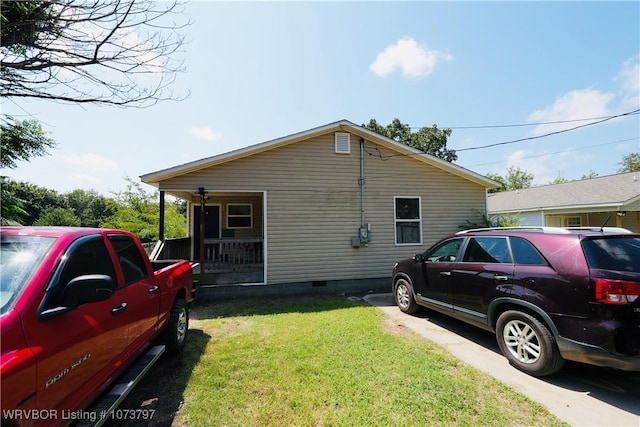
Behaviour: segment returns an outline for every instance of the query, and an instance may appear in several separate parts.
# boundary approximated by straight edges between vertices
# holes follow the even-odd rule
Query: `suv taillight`
[[[615,304],[617,305],[633,303],[639,299],[640,299],[640,283],[626,281],[606,279],[595,279],[595,297],[597,302],[608,304]]]

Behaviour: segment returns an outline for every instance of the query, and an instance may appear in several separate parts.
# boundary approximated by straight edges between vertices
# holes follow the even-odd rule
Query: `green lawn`
[[[294,298],[238,300],[198,305],[192,312],[189,341],[182,355],[160,361],[125,402],[123,407],[154,409],[154,425],[201,426],[422,426],[447,425],[482,426],[566,426],[544,408],[489,376],[456,360],[439,347],[418,336],[393,327],[382,312],[361,301],[351,301],[342,297],[301,297]]]

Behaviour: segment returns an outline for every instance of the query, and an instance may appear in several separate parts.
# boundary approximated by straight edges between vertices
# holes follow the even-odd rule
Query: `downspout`
[[[360,177],[359,181],[361,201],[361,227],[366,227],[365,220],[365,202],[364,187],[365,183],[364,170],[364,139],[360,137]]]

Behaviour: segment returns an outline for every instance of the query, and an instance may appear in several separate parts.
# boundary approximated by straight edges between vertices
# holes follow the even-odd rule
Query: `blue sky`
[[[533,173],[536,185],[546,184],[556,178],[577,179],[593,171],[601,176],[615,173],[623,156],[640,150],[640,114],[630,115],[546,137],[529,139],[640,109],[640,2],[227,2],[199,1],[186,4],[185,14],[194,22],[184,30],[189,42],[178,56],[188,69],[176,77],[175,94],[191,93],[185,101],[160,103],[145,109],[66,104],[18,99],[2,100],[3,113],[38,119],[59,146],[48,156],[20,163],[16,170],[2,170],[2,175],[64,192],[79,188],[109,194],[126,189],[126,176],[136,179],[141,175],[291,134],[343,119],[362,125],[372,118],[387,126],[395,117],[415,128],[435,125],[453,129],[447,148],[459,150],[457,164],[481,174],[496,173],[503,175],[511,165]]]

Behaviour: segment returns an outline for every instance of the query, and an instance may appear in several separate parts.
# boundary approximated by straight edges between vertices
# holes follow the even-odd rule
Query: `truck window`
[[[147,272],[146,265],[140,251],[134,241],[130,236],[122,235],[110,235],[109,239],[113,245],[117,253],[119,261],[124,273],[125,279],[125,283],[128,284],[142,279],[147,277]]]
[[[23,289],[54,242],[55,238],[27,236],[20,235],[16,236],[10,235],[2,235],[0,249],[0,315],[10,309],[17,297],[22,293]]]
[[[109,276],[115,281],[115,271],[108,251],[104,242],[100,236],[90,236],[78,240],[71,245],[47,287],[47,292],[38,311],[42,312],[60,306],[61,306],[64,293],[65,287],[71,280],[80,276],[94,274],[101,274]]]
[[[109,276],[115,280],[115,272],[107,249],[102,239],[92,239],[73,248],[68,255],[59,279],[57,282],[63,286],[73,279],[82,275],[97,274],[103,274]]]

